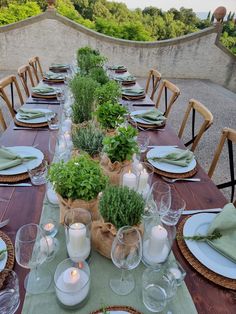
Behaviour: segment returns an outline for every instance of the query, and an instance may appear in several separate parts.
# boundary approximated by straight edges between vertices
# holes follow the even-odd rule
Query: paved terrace
[[[214,117],[214,123],[204,135],[195,153],[202,167],[207,171],[214,155],[215,150],[220,138],[222,128],[227,127],[236,128],[235,118],[236,102],[236,94],[228,90],[221,86],[207,80],[189,79],[174,79],[170,78],[168,79],[180,88],[181,94],[174,105],[169,117],[168,120],[177,133],[178,132],[185,110],[186,110],[189,99],[194,98],[203,103],[212,113]],[[213,179],[215,183],[219,183],[223,182],[229,178],[229,168],[227,154],[227,148],[226,146],[220,159],[218,168],[216,170]],[[141,86],[145,87],[146,79],[144,78],[139,78],[139,82]],[[5,71],[0,73],[0,78],[12,73],[10,73]],[[229,198],[229,191],[221,190],[225,194],[228,200]],[[190,133],[190,123],[187,128],[185,135]],[[5,115],[7,116],[9,122],[9,116],[5,109],[4,111]],[[187,136],[184,136],[184,140],[188,140]],[[236,154],[236,149],[234,149],[234,154]]]

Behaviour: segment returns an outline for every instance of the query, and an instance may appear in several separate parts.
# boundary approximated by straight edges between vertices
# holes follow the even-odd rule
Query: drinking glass
[[[66,161],[69,153],[67,149],[67,142],[65,136],[62,134],[58,134],[55,132],[51,132],[49,138],[49,146],[50,158],[51,162],[54,156],[55,161],[64,160]]]
[[[147,150],[149,143],[149,137],[147,132],[142,132],[141,134],[140,132],[137,139],[139,147],[141,153],[143,153]]]
[[[162,215],[161,220],[161,221],[167,225],[175,225],[177,224],[182,213],[186,206],[186,205],[185,201],[181,198],[177,191],[173,189],[171,189],[171,201],[170,208]]]
[[[35,185],[42,185],[46,183],[47,181],[48,164],[46,160],[43,160],[41,164],[37,167],[33,169],[28,169],[28,173],[32,184]]]
[[[0,313],[3,314],[14,314],[18,308],[20,303],[19,284],[18,276],[17,275],[13,270],[5,269],[0,271],[1,280],[0,293]]]
[[[129,226],[124,226],[118,230],[117,234],[114,240],[112,245],[111,256],[112,260],[116,267],[122,270],[121,276],[115,276],[110,279],[110,287],[116,294],[121,295],[126,295],[130,293],[134,289],[135,283],[132,274],[128,274],[124,271],[130,270],[136,268],[139,264],[141,260],[142,254],[142,242],[140,232],[136,228]]]
[[[60,126],[60,118],[58,114],[52,113],[47,113],[46,115],[48,126],[50,130],[58,130]]]
[[[150,212],[153,213],[157,212],[160,216],[162,216],[169,210],[171,203],[171,190],[170,186],[166,183],[160,181],[156,181],[152,186],[146,200],[145,209]]]
[[[42,270],[39,266],[45,262],[49,254],[49,249],[47,240],[41,228],[36,224],[31,223],[22,226],[17,232],[15,242],[15,251],[16,259],[19,265],[27,269],[31,269],[30,273],[26,277],[24,282],[24,286],[27,292],[34,294],[38,294],[43,292],[49,287],[51,283],[52,277],[49,271],[45,268]]]

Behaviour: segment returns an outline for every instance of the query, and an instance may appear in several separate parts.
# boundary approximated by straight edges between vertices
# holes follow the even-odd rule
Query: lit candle
[[[166,229],[159,225],[157,226],[152,227],[151,231],[151,235],[149,239],[145,241],[144,242],[143,247],[143,251],[144,259],[151,264],[160,263],[164,262],[168,256],[169,252],[168,241],[167,235],[168,236]]]
[[[41,252],[45,254],[46,253],[48,255],[52,254],[54,250],[54,243],[53,238],[49,236],[47,236],[43,237],[40,241],[40,248]]]
[[[56,282],[56,293],[58,298],[61,303],[67,306],[72,306],[76,305],[80,303],[87,297],[89,290],[90,287],[89,278],[88,274],[84,271],[80,269],[78,269],[74,267],[71,267],[67,269],[62,273],[61,273]]]
[[[148,183],[149,176],[146,170],[147,169],[143,169],[140,173],[139,177],[138,192],[142,193],[142,192],[146,190]]]
[[[80,223],[75,223],[70,226],[69,231],[67,246],[68,253],[71,259],[76,262],[80,260],[84,260],[89,256],[91,247],[90,244],[90,240],[86,235],[86,228],[84,224]]]
[[[55,225],[54,224],[50,222],[51,223],[46,223],[43,228],[45,232],[49,234],[52,233],[55,227]]]
[[[131,189],[135,189],[136,187],[136,175],[129,170],[129,172],[124,174],[123,177],[123,186],[126,186]]]

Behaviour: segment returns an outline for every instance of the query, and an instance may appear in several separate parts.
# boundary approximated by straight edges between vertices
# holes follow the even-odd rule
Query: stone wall
[[[102,54],[108,57],[110,63],[126,64],[130,72],[138,76],[146,76],[148,69],[153,67],[158,69],[162,74],[163,77],[175,78],[189,78],[208,79],[229,89],[236,92],[236,57],[221,45],[218,41],[219,32],[216,27],[211,27],[199,32],[174,39],[155,42],[139,42],[117,39],[97,33],[73,22],[66,18],[59,15],[53,10],[48,10],[47,12],[20,22],[5,26],[0,27],[0,71],[10,71],[15,72],[18,67],[26,63],[31,56],[38,55],[45,70],[53,62],[71,62],[74,58],[76,50],[81,47],[87,45],[100,50]]]

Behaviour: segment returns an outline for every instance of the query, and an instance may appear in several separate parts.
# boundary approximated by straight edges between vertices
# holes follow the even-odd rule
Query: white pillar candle
[[[138,191],[141,193],[147,188],[149,176],[146,170],[147,169],[143,169],[140,173],[139,180]]]
[[[157,253],[162,251],[167,240],[167,236],[168,234],[165,228],[160,225],[152,227],[151,234],[149,241],[149,246],[148,251],[150,255],[154,255]]]
[[[80,223],[75,223],[70,226],[69,231],[67,246],[68,253],[71,259],[75,262],[77,262],[81,260],[84,260],[89,256],[91,247],[89,237],[86,237],[86,228],[84,224]]]
[[[132,174],[130,170],[129,172],[124,174],[123,177],[123,186],[126,186],[131,189],[135,189],[136,187],[136,176],[133,172]]]
[[[53,238],[49,236],[47,236],[43,237],[40,241],[40,248],[41,252],[45,254],[46,253],[48,255],[52,254],[52,253],[54,250],[54,242]]]
[[[89,277],[87,273],[82,270],[78,269],[75,268],[78,273],[78,275],[74,273],[71,273],[71,271],[75,271],[73,267],[66,269],[63,273],[61,273],[56,282],[56,293],[58,298],[61,303],[67,306],[72,306],[76,305],[80,303],[87,297],[89,290],[90,286]]]

